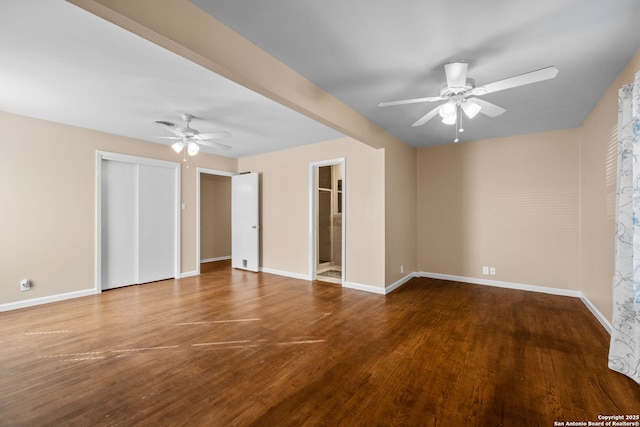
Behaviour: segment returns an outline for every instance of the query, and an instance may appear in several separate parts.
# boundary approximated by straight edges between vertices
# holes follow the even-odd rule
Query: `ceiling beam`
[[[404,143],[293,70],[269,55],[191,3],[187,0],[66,0],[92,13],[260,94],[375,148]]]

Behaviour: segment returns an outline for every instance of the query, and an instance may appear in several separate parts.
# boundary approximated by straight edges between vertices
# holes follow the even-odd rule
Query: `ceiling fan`
[[[196,155],[200,149],[200,145],[227,150],[231,150],[230,146],[211,140],[226,137],[231,137],[230,133],[226,131],[220,131],[206,134],[202,134],[196,129],[190,127],[190,122],[195,116],[188,114],[182,114],[181,117],[185,123],[184,127],[180,127],[171,122],[159,120],[155,121],[156,124],[163,126],[175,136],[162,136],[157,138],[176,140],[171,146],[176,153],[180,153],[187,146],[187,151],[190,156]]]
[[[467,76],[468,63],[463,60],[444,64],[447,86],[443,88],[438,96],[411,99],[378,103],[378,107],[382,107],[418,103],[447,101],[431,110],[411,125],[415,127],[423,125],[439,114],[444,124],[455,125],[461,118],[461,111],[469,118],[473,118],[480,112],[490,117],[495,117],[505,113],[505,109],[478,97],[487,94],[555,78],[558,72],[557,67],[551,66],[480,86],[475,86],[475,81]],[[456,130],[456,142],[458,142],[457,131],[464,131],[460,125]]]

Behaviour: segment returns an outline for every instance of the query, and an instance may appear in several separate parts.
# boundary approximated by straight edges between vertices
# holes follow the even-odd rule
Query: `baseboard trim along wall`
[[[408,275],[407,275],[394,283],[390,285],[385,288],[385,294],[388,294],[394,290],[402,286],[407,283],[407,282],[413,278],[418,277],[416,273],[412,273]]]
[[[386,295],[402,286],[415,277],[422,277],[504,288],[580,298],[585,305],[610,335],[612,330],[612,325],[606,318],[584,294],[579,291],[548,287],[482,279],[427,272],[418,272],[407,275],[394,283],[384,288],[346,281],[343,287],[377,294]],[[91,295],[99,293],[96,289],[83,290],[2,304],[0,304],[0,312],[30,307],[43,304]],[[308,281],[312,280],[309,275],[302,274],[261,267],[260,271],[266,273]],[[180,277],[185,278],[199,275],[198,271],[182,272]],[[204,260],[201,262],[212,262]]]
[[[0,312],[30,307],[43,304],[65,300],[97,294],[96,288],[90,289],[42,297],[8,303],[0,304]]]
[[[417,273],[417,277],[422,277],[454,281],[466,283],[498,287],[536,292],[557,295],[583,298],[585,296],[579,291],[548,287],[516,283],[499,281],[476,278],[435,273],[425,272]]]
[[[224,256],[220,257],[217,257],[205,259],[202,259],[200,262],[201,264],[211,262],[221,261],[226,260],[230,260],[231,258],[231,256]]]
[[[265,267],[260,267],[259,271],[266,273],[297,279],[308,281],[312,279],[310,277],[309,275],[290,272],[273,269]]]
[[[610,335],[613,326],[606,318],[591,302],[582,292],[573,290],[532,285],[481,279],[427,272],[415,273],[415,277],[422,277],[453,281],[512,289],[543,293],[554,295],[567,296],[580,298],[581,300],[601,324]]]
[[[610,335],[612,332],[612,325],[609,321],[591,302],[587,297],[583,295],[581,299],[586,306],[599,321],[605,329]]]
[[[180,278],[185,278],[189,277],[198,276],[200,273],[196,270],[197,271],[183,272],[180,274]]]
[[[343,287],[356,290],[362,291],[384,295],[386,294],[385,288],[368,285],[361,284],[354,282],[345,281]]]

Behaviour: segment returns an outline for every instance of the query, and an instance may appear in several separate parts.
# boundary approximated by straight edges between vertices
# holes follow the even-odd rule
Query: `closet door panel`
[[[137,283],[137,164],[106,160],[102,160],[101,197],[101,224],[102,228],[101,247],[102,260],[101,275],[102,289],[110,289]]]
[[[139,250],[138,255],[139,283],[145,283],[175,277],[176,253],[176,198],[175,169],[140,164],[139,169],[139,206],[138,210],[139,220],[138,242]]]

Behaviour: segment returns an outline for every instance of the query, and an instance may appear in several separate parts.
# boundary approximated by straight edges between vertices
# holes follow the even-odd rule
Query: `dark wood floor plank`
[[[640,410],[640,385],[607,369],[608,335],[579,299],[429,279],[414,279],[388,296],[369,294],[326,283],[304,281],[231,269],[228,262],[204,264],[200,276],[117,289],[97,295],[0,314],[0,426],[68,425],[270,425],[527,426],[552,426],[555,421],[596,421],[599,414],[637,414]]]

